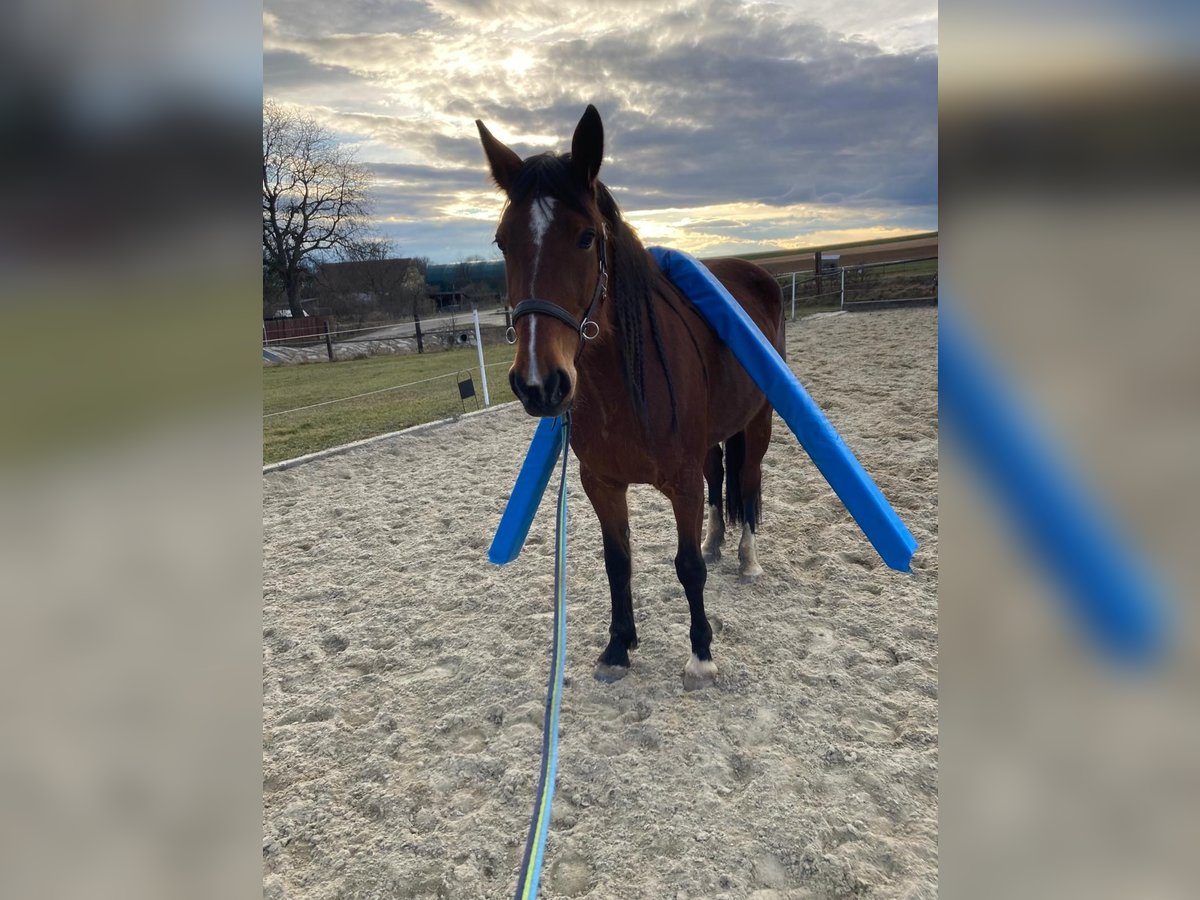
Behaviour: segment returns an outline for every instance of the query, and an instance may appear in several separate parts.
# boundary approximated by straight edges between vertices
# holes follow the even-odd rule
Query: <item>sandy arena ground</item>
[[[641,644],[628,677],[612,686],[592,679],[592,664],[606,641],[609,605],[597,523],[573,471],[570,502],[568,657],[558,778],[541,897],[713,898],[934,897],[937,891],[938,725],[937,637],[938,447],[935,309],[833,315],[789,324],[789,362],[920,542],[911,575],[887,570],[780,419],[765,461],[764,518],[757,550],[766,575],[755,585],[739,584],[734,544],[709,572],[706,598],[721,678],[716,689],[685,694],[680,675],[689,651],[687,606],[674,572],[675,530],[667,501],[647,486],[630,489],[635,611]],[[551,621],[553,491],[548,491],[523,556],[503,570],[486,563],[485,551],[536,423],[515,406],[264,477],[264,895],[269,898],[504,898],[512,894],[536,784]]]

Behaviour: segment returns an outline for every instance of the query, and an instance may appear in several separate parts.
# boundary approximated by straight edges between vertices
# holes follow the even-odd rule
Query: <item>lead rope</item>
[[[562,419],[562,466],[557,505],[555,546],[553,634],[543,733],[541,767],[533,811],[515,896],[517,900],[536,900],[551,812],[558,756],[558,729],[566,651],[566,573],[567,521],[567,468],[570,446],[570,413],[565,413]]]

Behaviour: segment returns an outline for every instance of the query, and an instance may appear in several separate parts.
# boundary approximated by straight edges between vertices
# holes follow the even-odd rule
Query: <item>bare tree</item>
[[[409,275],[412,261],[398,257],[396,244],[388,238],[371,238],[353,242],[339,254],[339,259],[356,264],[355,279],[362,291],[372,296],[380,308],[392,313],[400,291]]]
[[[300,289],[306,258],[347,246],[363,228],[369,177],[366,169],[355,162],[352,152],[338,144],[330,132],[311,119],[268,100],[263,107],[263,236],[264,258],[283,284],[292,316],[301,316]]]
[[[388,238],[381,237],[375,238],[368,238],[348,242],[339,253],[339,258],[348,261],[380,261],[397,258],[398,249],[394,241]]]
[[[451,289],[456,292],[460,291],[470,283],[471,279],[471,269],[474,259],[470,257],[458,259],[451,271],[452,276]]]
[[[414,257],[415,271],[411,279],[406,281],[403,291],[404,308],[415,318],[432,311],[435,307],[434,301],[430,294],[430,289],[426,279],[430,263],[429,257]]]
[[[274,310],[279,308],[280,303],[287,302],[283,283],[268,256],[264,251],[263,260],[263,319],[272,317]]]

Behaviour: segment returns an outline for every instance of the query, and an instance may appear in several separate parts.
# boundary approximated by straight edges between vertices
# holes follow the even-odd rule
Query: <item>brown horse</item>
[[[596,678],[612,681],[625,675],[638,642],[633,615],[627,489],[630,484],[652,484],[670,500],[679,534],[675,568],[689,603],[691,655],[683,671],[688,690],[713,685],[718,671],[710,650],[712,632],[703,608],[707,563],[719,560],[726,522],[743,525],[739,551],[741,578],[754,581],[762,572],[754,552],[761,502],[761,462],[770,441],[773,408],[697,310],[662,273],[622,215],[609,191],[597,178],[603,154],[603,129],[599,113],[590,104],[576,127],[569,155],[543,154],[524,160],[477,122],[492,177],[508,198],[495,239],[504,256],[516,354],[509,376],[513,392],[531,416],[547,418],[572,410],[571,445],[579,460],[582,485],[599,519],[612,604],[610,640],[597,662]],[[708,266],[782,354],[783,336],[782,293],[770,275],[748,262],[729,259]],[[708,487],[709,536],[701,548],[706,479]],[[723,518],[722,481],[727,485]]]

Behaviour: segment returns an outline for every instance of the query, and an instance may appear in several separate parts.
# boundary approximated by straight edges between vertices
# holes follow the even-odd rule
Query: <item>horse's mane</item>
[[[596,182],[596,201],[611,239],[610,282],[609,300],[613,304],[618,338],[621,342],[622,372],[629,398],[644,429],[648,430],[649,420],[646,398],[645,358],[647,334],[664,372],[671,407],[671,431],[678,426],[675,390],[653,297],[661,291],[662,275],[631,225],[624,220],[617,204],[607,186]],[[515,203],[550,196],[583,216],[589,215],[586,192],[570,163],[571,155],[547,153],[526,159],[510,189],[510,197]]]

